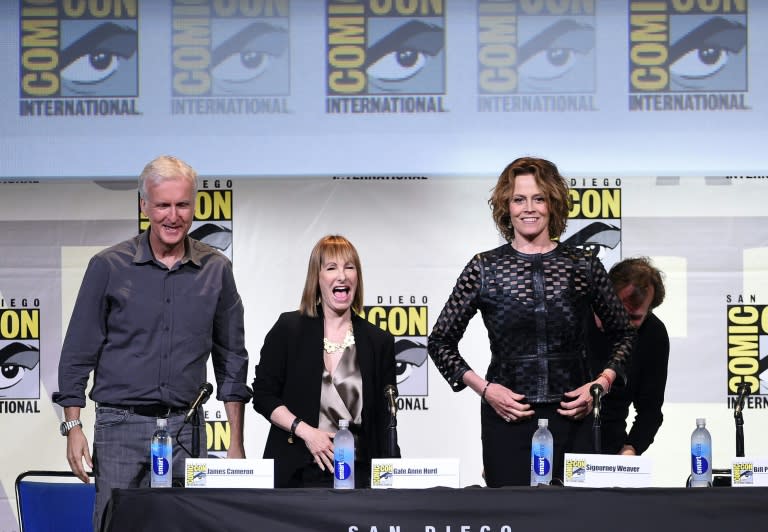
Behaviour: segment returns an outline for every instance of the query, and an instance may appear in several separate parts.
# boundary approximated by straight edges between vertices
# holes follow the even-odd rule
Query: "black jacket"
[[[581,249],[562,244],[546,254],[524,254],[507,245],[476,255],[463,270],[429,337],[428,352],[445,379],[458,391],[465,387],[462,377],[470,368],[458,350],[458,344],[471,318],[480,310],[490,339],[491,360],[486,376],[487,380],[501,384],[518,393],[524,394],[529,403],[553,403],[561,401],[564,392],[573,390],[594,379],[595,375],[590,375],[585,336],[586,319],[592,319],[592,308],[599,315],[612,341],[611,356],[604,367],[614,369],[622,378],[636,338],[622,304],[615,294],[604,267],[597,257]]]
[[[318,427],[322,373],[324,369],[323,354],[323,317],[312,318],[295,311],[282,314],[266,336],[253,383],[253,401],[255,410],[268,420],[276,407],[284,405],[294,414],[314,427]],[[385,385],[396,384],[395,370],[394,339],[389,333],[353,314],[353,330],[363,385],[363,400],[362,423],[358,437],[356,460],[370,467],[370,459],[385,457],[389,416],[384,394]],[[288,443],[288,433],[272,424],[262,457],[275,459],[275,487],[285,487],[294,472],[312,461],[312,457],[302,439],[295,438],[293,444]]]
[[[651,312],[638,330],[638,342],[633,352],[626,384],[618,381],[602,400],[601,417],[601,436],[602,448],[605,453],[616,453],[626,444],[631,444],[639,455],[645,452],[654,440],[655,436],[663,421],[662,406],[664,401],[670,346],[670,341],[666,328],[661,320]],[[589,345],[597,369],[610,355],[610,343],[592,320],[589,332]],[[630,404],[633,405],[636,414],[629,433],[626,432]]]

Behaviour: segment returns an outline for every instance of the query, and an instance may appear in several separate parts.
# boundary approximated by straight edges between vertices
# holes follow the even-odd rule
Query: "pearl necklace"
[[[354,345],[355,341],[353,331],[351,326],[345,336],[344,340],[340,343],[332,342],[324,337],[323,341],[324,347],[324,351],[329,354],[334,354],[339,352],[343,352],[347,347]]]

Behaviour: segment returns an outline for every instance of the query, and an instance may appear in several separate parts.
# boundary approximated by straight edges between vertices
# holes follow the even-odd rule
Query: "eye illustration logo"
[[[528,17],[529,24],[521,24],[519,28],[521,43],[518,52],[519,64],[518,68],[519,84],[519,92],[549,93],[595,92],[595,31],[593,26],[570,18],[558,20],[552,24],[548,23],[549,17]]]
[[[569,235],[563,239],[563,243],[584,249],[591,252],[605,262],[605,254],[617,248],[621,242],[621,231],[620,227],[602,222],[590,222],[574,232],[569,232],[565,234]]]
[[[40,354],[39,347],[15,341],[10,342],[0,342],[0,399],[39,399],[39,370]]]
[[[189,237],[202,242],[222,252],[226,252],[232,244],[232,230],[228,227],[215,223],[205,222],[201,224],[194,224],[189,233]]]
[[[579,188],[573,187],[569,190],[570,202],[569,217],[565,232],[561,237],[561,242],[573,246],[578,247],[590,252],[597,257],[608,267],[621,260],[621,243],[622,239],[621,224],[621,206],[622,188]]]
[[[399,394],[402,396],[418,396],[427,395],[427,373],[428,365],[425,363],[428,355],[425,344],[407,339],[397,339],[395,343],[396,379]]]
[[[61,95],[67,97],[87,97],[91,96],[114,97],[136,97],[138,93],[138,65],[137,56],[138,40],[135,22],[127,21],[117,24],[113,22],[96,22],[88,20],[62,21],[61,82]]]
[[[201,111],[216,114],[237,114],[261,112],[249,97],[260,98],[263,103],[269,97],[290,96],[290,21],[288,0],[277,2],[203,2],[199,9],[189,7],[189,0],[173,0],[171,28],[172,96],[182,98],[199,97],[204,98],[215,97],[226,106],[221,110]],[[182,105],[175,113],[201,113],[195,110],[186,110]],[[241,108],[242,101],[251,101],[249,108]]]
[[[749,109],[742,93],[748,91],[748,18],[746,2],[661,2],[649,3],[631,2],[628,21],[629,89],[631,94],[671,93],[676,96],[652,107],[641,98],[630,98],[630,109],[635,110],[714,110]]]
[[[507,101],[515,103],[502,109],[495,108],[494,99],[479,99],[480,111],[518,110],[595,111],[594,98],[596,91],[596,2],[522,2],[518,0],[477,0],[477,75],[479,95],[520,95]],[[571,100],[565,96],[579,96]]]
[[[287,29],[274,23],[256,22],[240,19],[221,18],[212,20],[213,47],[211,53],[212,94],[220,96],[233,95],[269,95],[288,94],[290,85],[289,46],[289,34]]]
[[[375,42],[367,48],[365,71],[368,78],[368,94],[396,93],[417,94],[436,94],[444,92],[444,74],[443,61],[444,31],[442,27],[418,20],[413,20],[393,26],[398,19],[374,19],[369,21],[369,37]]]
[[[738,18],[691,16],[672,17],[671,42],[669,53],[670,91],[747,90],[747,78],[746,71],[747,27]]]
[[[19,54],[20,94],[23,104],[21,116],[59,115],[68,116],[138,115],[133,99],[138,97],[138,2],[67,2],[48,0],[44,2],[19,1]],[[54,113],[40,111],[30,99],[42,99],[65,98]]]

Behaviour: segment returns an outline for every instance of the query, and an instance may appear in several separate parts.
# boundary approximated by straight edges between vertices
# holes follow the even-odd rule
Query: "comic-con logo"
[[[740,485],[753,485],[754,473],[762,473],[763,467],[754,465],[754,462],[748,462],[734,462],[731,471],[732,475],[731,480],[731,485],[735,486]]]
[[[606,268],[621,260],[621,200],[622,192],[620,179],[575,178],[570,180],[570,206],[569,217],[566,229],[561,238],[561,242],[589,250],[601,259]],[[585,184],[595,188],[577,188]]]
[[[207,483],[208,465],[203,463],[187,462],[185,470],[185,487],[206,487]]]
[[[227,179],[201,179],[197,194],[193,221],[190,229],[189,236],[211,246],[233,261],[233,198],[232,181]],[[149,219],[141,212],[140,197],[138,207],[138,229],[141,233],[149,227]]]
[[[83,116],[139,114],[134,98],[138,97],[138,0],[91,1],[83,0],[20,0],[20,116]]]
[[[20,405],[16,402],[3,404],[3,400],[35,400],[40,398],[40,316],[39,301],[29,301],[22,298],[20,306],[11,308],[0,308],[0,413],[17,412],[19,407],[25,412],[30,410],[24,402]],[[37,407],[33,403],[31,411],[37,411]]]
[[[734,407],[740,385],[744,384],[748,386],[749,396],[744,406],[748,408],[756,405],[764,397],[754,397],[768,395],[768,374],[765,373],[768,368],[768,358],[763,348],[768,344],[768,305],[754,304],[755,296],[749,296],[746,303],[727,305],[727,383],[728,405],[730,409]],[[729,301],[734,299],[729,296]],[[739,300],[745,299],[739,296]]]
[[[547,1],[543,0],[479,0],[477,7],[478,110],[482,112],[555,111],[596,111],[593,99],[596,88],[595,34],[596,28],[595,2],[580,0]],[[514,94],[522,96],[505,97]]]
[[[669,110],[716,110],[747,109],[744,92],[748,90],[748,25],[747,0],[670,0],[666,1],[630,1],[628,32],[630,110],[664,111]]]
[[[372,466],[371,479],[371,486],[375,488],[382,487],[390,487],[393,485],[394,473],[394,465],[391,463],[377,463]]]
[[[587,465],[586,460],[582,459],[567,458],[564,467],[564,474],[566,482],[577,482],[584,483],[586,478]]]
[[[408,410],[427,410],[425,398],[428,394],[428,371],[426,342],[428,333],[428,309],[425,298],[409,297],[388,297],[379,296],[375,306],[365,306],[361,315],[371,323],[391,333],[395,338],[396,379],[399,395],[398,400],[398,408]],[[391,305],[390,302],[405,302],[414,304]]]
[[[177,114],[231,114],[288,113],[286,96],[290,94],[290,49],[289,0],[268,0],[256,2],[246,2],[203,0],[192,2],[188,0],[174,0],[172,10],[171,53],[172,67],[172,113]]]
[[[442,96],[445,92],[445,19],[444,0],[326,0],[326,68],[327,94],[326,113],[408,113],[445,112]]]

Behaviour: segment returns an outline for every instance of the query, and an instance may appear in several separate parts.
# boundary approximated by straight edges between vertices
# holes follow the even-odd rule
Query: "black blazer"
[[[317,427],[319,419],[321,384],[324,367],[323,356],[323,317],[312,318],[295,311],[282,314],[266,336],[253,383],[253,401],[255,410],[269,420],[274,409],[283,405],[309,425]],[[358,435],[358,448],[355,461],[363,462],[363,466],[370,468],[370,459],[386,457],[389,413],[384,394],[385,385],[396,384],[393,336],[354,314],[352,320],[358,360],[362,377],[363,395],[362,426]],[[292,475],[299,469],[312,462],[311,454],[301,438],[295,438],[293,444],[288,443],[289,433],[272,424],[262,457],[275,459],[275,487],[286,487]]]

